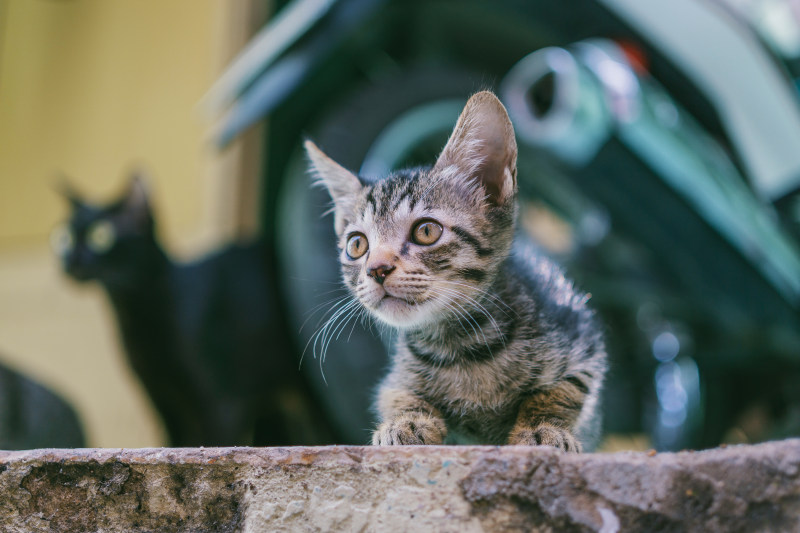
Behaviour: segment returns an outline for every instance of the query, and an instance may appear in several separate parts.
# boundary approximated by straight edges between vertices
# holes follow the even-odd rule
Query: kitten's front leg
[[[446,436],[446,425],[439,411],[423,399],[406,390],[383,386],[379,392],[378,407],[382,422],[373,434],[372,445],[403,445],[442,444]]]
[[[516,421],[509,435],[508,444],[543,445],[552,446],[570,452],[581,452],[581,445],[572,433],[572,428],[577,420],[587,395],[582,388],[569,381],[564,381],[552,388],[535,393],[524,400],[520,407]]]

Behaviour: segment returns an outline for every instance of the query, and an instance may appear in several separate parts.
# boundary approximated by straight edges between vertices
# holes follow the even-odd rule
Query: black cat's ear
[[[67,200],[74,209],[84,205],[81,195],[77,191],[72,185],[66,174],[59,173],[53,186],[57,193],[59,194]]]
[[[334,203],[335,227],[336,233],[339,234],[344,230],[345,222],[347,215],[352,212],[358,194],[363,187],[357,176],[337,163],[323,152],[311,140],[306,140],[304,146],[310,161],[312,169],[318,181],[326,186]]]
[[[149,194],[145,179],[142,173],[138,171],[133,173],[130,179],[127,192],[125,196],[125,201],[127,206],[133,209],[149,209]]]
[[[151,221],[151,212],[148,187],[144,176],[141,171],[135,171],[131,176],[128,187],[121,200],[121,205],[125,212],[131,216],[137,223],[142,224]]]
[[[482,91],[472,96],[467,102],[447,143],[434,166],[433,172],[447,179],[464,179],[473,180],[481,186],[489,202],[495,205],[503,204],[513,199],[517,189],[516,172],[517,147],[513,127],[504,106],[494,94],[488,91]]]

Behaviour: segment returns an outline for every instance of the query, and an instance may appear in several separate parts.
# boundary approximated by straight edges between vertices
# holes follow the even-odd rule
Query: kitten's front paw
[[[381,424],[373,434],[372,445],[429,445],[442,444],[446,435],[446,427],[444,421],[436,417],[421,413],[403,413]]]
[[[552,446],[568,452],[581,453],[581,445],[568,430],[547,424],[542,424],[534,428],[524,428],[516,429],[509,435],[509,444]]]

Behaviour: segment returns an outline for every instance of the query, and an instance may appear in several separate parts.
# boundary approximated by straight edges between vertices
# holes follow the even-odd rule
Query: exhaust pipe
[[[639,79],[619,46],[614,41],[595,39],[576,43],[568,49],[551,47],[539,50],[525,57],[511,69],[501,84],[500,92],[521,141],[548,151],[574,167],[585,167],[613,135],[658,177],[747,258],[794,308],[800,307],[800,249],[755,195],[718,143],[687,113],[678,106],[654,79]]]
[[[526,56],[511,69],[501,84],[500,93],[519,135],[524,142],[550,151],[571,164],[582,166],[589,162],[611,135],[614,121],[633,121],[638,111],[639,88],[636,76],[630,68],[621,51],[612,42],[596,40],[578,43],[570,50],[558,47],[543,48]]]

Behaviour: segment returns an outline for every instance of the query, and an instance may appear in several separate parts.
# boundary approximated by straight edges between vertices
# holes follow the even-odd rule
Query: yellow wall
[[[41,240],[64,211],[50,186],[58,170],[73,176],[80,189],[100,198],[118,193],[129,165],[143,162],[153,174],[163,228],[170,239],[196,228],[200,219],[204,126],[193,114],[193,107],[220,69],[216,50],[224,2],[207,0],[6,0],[0,63],[0,243]]]
[[[221,187],[209,185],[221,171],[221,158],[204,143],[207,127],[195,116],[194,106],[220,71],[230,52],[233,8],[243,6],[243,0],[0,0],[0,305],[0,360],[36,377],[63,394],[79,408],[93,446],[148,446],[161,444],[162,434],[138,385],[125,365],[114,335],[114,323],[99,289],[80,289],[64,280],[46,246],[49,231],[66,213],[66,207],[51,189],[56,171],[64,171],[90,199],[110,199],[123,189],[130,165],[143,164],[151,174],[160,231],[170,248],[185,246],[212,225]]]

